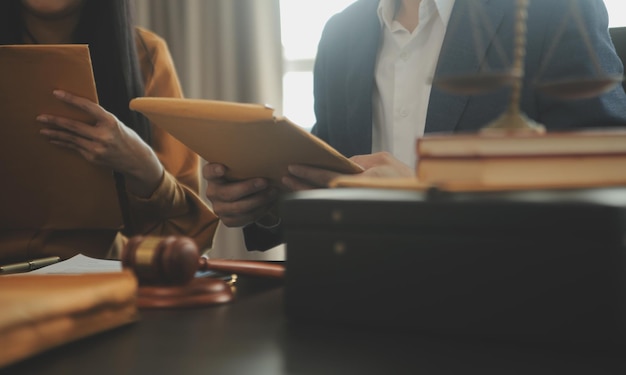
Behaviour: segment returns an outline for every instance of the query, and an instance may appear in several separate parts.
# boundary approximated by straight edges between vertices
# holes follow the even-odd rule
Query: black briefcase
[[[295,323],[331,323],[390,327],[445,334],[477,336],[523,341],[622,341],[626,333],[625,228],[626,188],[558,191],[534,191],[499,193],[447,193],[433,190],[425,193],[408,191],[346,188],[303,192],[290,195],[282,203],[282,217],[287,250],[285,291],[286,316]]]

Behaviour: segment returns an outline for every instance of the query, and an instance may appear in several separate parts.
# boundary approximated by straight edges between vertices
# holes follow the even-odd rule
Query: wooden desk
[[[603,348],[560,348],[480,342],[412,333],[391,332],[380,329],[357,329],[330,327],[297,327],[284,317],[282,301],[283,288],[280,282],[268,280],[239,278],[237,301],[228,305],[200,309],[143,311],[141,320],[135,324],[69,344],[1,370],[0,374],[184,374],[252,374],[257,375],[306,374],[394,374],[498,374],[568,374],[626,374],[626,360],[617,350],[613,353]]]

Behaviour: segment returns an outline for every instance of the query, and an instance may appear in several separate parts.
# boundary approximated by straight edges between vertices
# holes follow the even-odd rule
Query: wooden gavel
[[[284,266],[265,262],[216,259],[209,259],[205,257],[201,257],[196,243],[190,237],[178,237],[174,236],[162,237],[153,237],[135,236],[130,239],[122,252],[121,261],[123,267],[132,269],[141,283],[167,285],[182,285],[191,281],[197,271],[206,271],[211,270],[255,276],[278,278],[282,278],[284,274]]]

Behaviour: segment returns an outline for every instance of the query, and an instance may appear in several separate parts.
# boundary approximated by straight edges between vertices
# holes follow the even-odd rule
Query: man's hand
[[[319,168],[302,165],[290,165],[288,168],[289,174],[283,177],[281,181],[286,187],[293,191],[297,191],[308,190],[318,188],[323,188],[327,187],[330,181],[337,177],[343,175],[334,171]]]
[[[364,168],[364,172],[360,175],[367,177],[396,178],[401,177],[415,177],[415,172],[411,168],[397,159],[387,152],[380,152],[372,154],[352,156],[350,159]]]
[[[364,171],[357,175],[349,175],[356,177],[378,177],[382,178],[399,177],[410,177],[414,176],[414,171],[387,152],[380,152],[372,154],[352,156],[351,160],[363,167]],[[328,187],[330,182],[343,174],[328,170],[302,165],[291,165],[288,167],[289,175],[282,178],[282,183],[290,189],[296,191]]]
[[[268,180],[261,178],[257,178],[234,182],[229,181],[224,178],[227,169],[224,165],[213,163],[208,163],[203,168],[203,175],[207,183],[206,196],[212,204],[213,211],[227,227],[240,227],[262,219],[267,216],[271,208],[275,205],[278,198],[278,189],[270,186]]]

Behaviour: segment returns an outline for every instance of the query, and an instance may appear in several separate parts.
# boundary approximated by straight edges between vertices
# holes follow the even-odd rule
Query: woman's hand
[[[72,95],[60,90],[54,90],[53,95],[62,101],[83,111],[93,118],[93,122],[89,123],[46,114],[38,115],[37,120],[43,123],[45,127],[39,132],[48,138],[51,143],[77,151],[87,160],[96,164],[108,167],[125,175],[127,188],[132,194],[142,197],[149,197],[158,186],[162,178],[164,171],[162,166],[155,153],[133,130],[126,126],[113,115],[97,104],[88,99]]]

